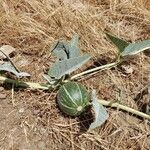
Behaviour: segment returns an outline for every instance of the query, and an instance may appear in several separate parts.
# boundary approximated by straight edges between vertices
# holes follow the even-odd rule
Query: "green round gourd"
[[[57,99],[58,103],[58,104],[61,110],[65,113],[70,116],[77,116],[81,114],[85,109],[86,107],[89,103],[89,96],[87,91],[85,87],[78,83],[74,82],[68,82],[63,85],[62,85],[58,91]]]

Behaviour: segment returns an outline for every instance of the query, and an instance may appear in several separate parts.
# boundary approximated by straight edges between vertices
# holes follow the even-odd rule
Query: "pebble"
[[[20,108],[19,111],[19,113],[23,113],[25,111],[24,108]]]
[[[134,70],[132,66],[128,66],[122,65],[122,68],[126,74],[132,74]]]

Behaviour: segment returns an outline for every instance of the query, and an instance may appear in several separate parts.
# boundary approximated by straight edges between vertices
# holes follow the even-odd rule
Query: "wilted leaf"
[[[8,62],[6,63],[5,63],[1,65],[0,66],[0,71],[6,71],[12,73],[18,77],[25,77],[26,76],[27,77],[31,75],[25,72],[18,72],[13,65],[9,62]]]
[[[56,77],[54,78],[59,79],[63,76],[67,74],[69,74],[74,71],[78,69],[79,68],[90,59],[90,57],[87,53],[86,55],[78,57],[68,59],[56,62],[48,72],[48,75],[52,77]]]
[[[5,99],[7,96],[7,94],[5,93],[0,93],[0,100],[3,99]]]
[[[0,65],[4,63],[3,59],[2,62],[0,59]]]
[[[109,116],[106,110],[103,106],[103,105],[100,104],[97,99],[96,95],[96,91],[94,89],[92,92],[92,103],[95,114],[95,121],[90,125],[89,130],[90,130],[102,125],[108,118]]]
[[[80,50],[78,46],[79,40],[79,38],[77,34],[75,35],[74,35],[69,43],[64,44],[65,47],[69,54],[69,58],[72,58],[80,56]]]
[[[145,40],[137,43],[132,43],[127,46],[121,54],[122,56],[133,55],[137,54],[137,53],[141,52],[150,48],[150,38],[149,40]]]
[[[69,53],[67,49],[66,49],[64,45],[67,43],[64,41],[58,41],[54,47],[52,51],[52,55],[53,54],[60,60],[68,59],[69,57]]]
[[[6,55],[8,56],[15,51],[15,48],[13,48],[12,46],[9,45],[3,45],[2,47],[0,47],[0,59],[5,59],[6,58]],[[3,54],[4,52],[6,55]],[[3,51],[1,52],[1,51]],[[2,53],[3,52],[3,53]]]
[[[106,33],[107,37],[114,43],[119,50],[120,53],[124,51],[124,50],[129,44],[129,43],[119,38],[108,33]]]

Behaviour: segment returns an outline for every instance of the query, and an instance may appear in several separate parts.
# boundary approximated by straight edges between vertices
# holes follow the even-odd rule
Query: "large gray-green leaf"
[[[78,46],[79,40],[79,38],[77,34],[73,36],[70,42],[69,42],[65,44],[64,42],[64,45],[66,49],[69,53],[69,58],[72,58],[80,56],[80,50]]]
[[[124,49],[130,44],[124,40],[121,39],[108,33],[106,33],[107,37],[116,45],[119,50],[120,53],[124,51]]]
[[[67,49],[66,49],[64,45],[67,43],[64,41],[58,41],[55,45],[52,51],[52,55],[53,54],[60,60],[68,59],[69,57],[69,53]]]
[[[122,56],[133,55],[134,55],[145,50],[150,49],[150,39],[147,40],[146,40],[136,43],[132,43],[127,46],[121,54]]]
[[[15,68],[10,62],[7,62],[1,65],[0,66],[0,71],[6,71],[12,73],[18,77],[25,77],[26,76],[27,77],[31,75],[25,72],[18,72]]]
[[[78,69],[79,68],[90,59],[90,56],[88,54],[78,57],[68,59],[56,62],[48,72],[48,75],[51,77],[55,77],[53,78],[59,79],[63,76],[67,74],[69,74],[74,71]]]
[[[58,41],[54,47],[52,51],[53,54],[60,60],[68,59],[80,56],[80,50],[78,46],[79,39],[78,35],[74,35],[71,40],[72,41],[67,42],[63,41]]]
[[[92,92],[92,103],[95,114],[95,121],[90,125],[89,130],[94,129],[99,126],[100,126],[107,120],[109,116],[106,110],[103,106],[103,105],[100,104],[97,99],[96,95],[96,91],[94,89]]]

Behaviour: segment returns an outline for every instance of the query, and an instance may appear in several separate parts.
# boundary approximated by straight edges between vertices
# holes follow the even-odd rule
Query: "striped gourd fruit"
[[[77,116],[81,114],[85,109],[86,107],[89,103],[89,96],[87,91],[85,87],[78,83],[74,82],[68,82],[66,83],[60,87],[60,88],[58,92],[57,98],[58,104],[61,110],[68,115],[73,116]]]

